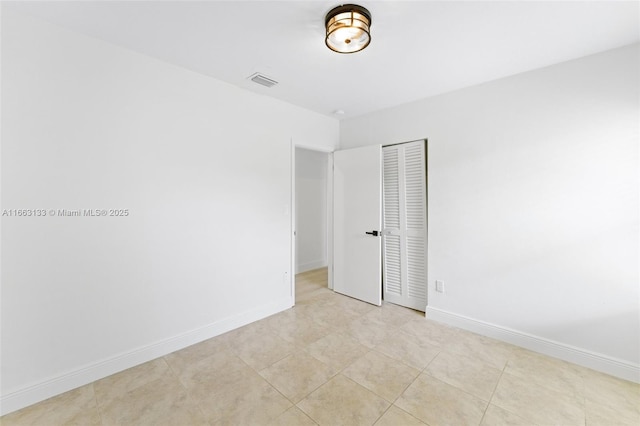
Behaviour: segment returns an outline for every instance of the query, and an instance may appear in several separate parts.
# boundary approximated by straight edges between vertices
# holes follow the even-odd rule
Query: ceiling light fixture
[[[368,46],[371,39],[370,35],[371,15],[369,11],[364,7],[352,4],[337,6],[327,14],[325,19],[326,35],[325,42],[328,48],[339,53],[354,53],[362,50]]]

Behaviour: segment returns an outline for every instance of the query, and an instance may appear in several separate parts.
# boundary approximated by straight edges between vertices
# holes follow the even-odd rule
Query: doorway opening
[[[292,267],[294,271],[293,285],[295,289],[294,295],[298,293],[300,285],[304,286],[305,279],[313,275],[315,283],[319,282],[318,277],[324,277],[320,281],[326,283],[325,287],[332,288],[331,282],[332,244],[332,218],[333,200],[332,193],[333,181],[331,152],[306,147],[294,146],[292,166],[292,191],[294,211],[292,219],[293,225],[292,248]]]

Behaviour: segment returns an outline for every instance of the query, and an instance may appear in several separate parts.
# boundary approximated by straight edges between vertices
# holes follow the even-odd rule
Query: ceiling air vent
[[[266,87],[271,87],[277,84],[278,84],[278,82],[259,73],[255,73],[249,77],[250,80],[258,84],[262,85]]]

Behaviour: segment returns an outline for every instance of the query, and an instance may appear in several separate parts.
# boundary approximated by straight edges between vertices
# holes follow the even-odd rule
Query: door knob
[[[380,235],[379,231],[374,230],[374,231],[369,232],[365,232],[365,234],[371,235],[374,236],[378,236]]]

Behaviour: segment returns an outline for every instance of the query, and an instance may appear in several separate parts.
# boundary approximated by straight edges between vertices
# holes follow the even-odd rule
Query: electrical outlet
[[[444,293],[444,282],[440,280],[436,280],[435,282],[436,288],[436,292],[443,293]]]

